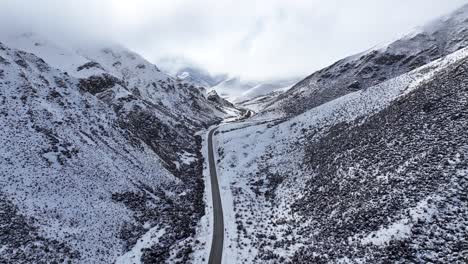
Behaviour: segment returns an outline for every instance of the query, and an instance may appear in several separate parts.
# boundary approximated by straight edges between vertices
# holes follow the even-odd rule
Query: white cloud
[[[306,75],[340,58],[395,38],[435,17],[442,15],[464,4],[465,0],[416,0],[268,0],[136,0],[1,0],[0,17],[1,31],[32,31],[57,39],[87,42],[93,40],[119,42],[140,53],[153,62],[168,56],[186,57],[214,72],[228,72],[250,78],[288,77],[294,75]]]

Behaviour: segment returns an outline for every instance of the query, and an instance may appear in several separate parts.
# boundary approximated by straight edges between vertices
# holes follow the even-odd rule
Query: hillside
[[[219,165],[220,188],[226,191],[222,198],[227,228],[225,254],[228,263],[396,263],[419,262],[462,263],[466,262],[467,213],[467,146],[468,53],[465,48],[447,57],[365,90],[353,92],[317,107],[289,120],[251,121],[223,126],[217,138]]]
[[[204,212],[201,146],[201,139],[195,133],[237,112],[235,108],[228,108],[210,100],[198,89],[160,72],[158,68],[134,53],[122,47],[74,49],[64,48],[32,34],[18,36],[5,41],[15,49],[1,43],[0,53],[1,141],[5,143],[0,147],[2,171],[0,189],[1,203],[9,209],[1,214],[2,241],[7,241],[0,254],[1,261],[17,260],[21,262],[60,261],[66,259],[76,263],[107,263],[111,260],[132,259],[138,263],[141,258],[149,264],[167,259],[178,259],[188,262],[196,226]],[[136,242],[143,237],[147,237],[144,246]],[[164,239],[158,241],[156,234],[164,235]]]

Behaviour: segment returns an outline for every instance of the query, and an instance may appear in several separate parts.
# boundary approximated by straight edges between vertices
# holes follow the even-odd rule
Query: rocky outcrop
[[[112,88],[117,85],[119,85],[123,86],[123,82],[121,81],[117,78],[109,74],[103,73],[105,74],[99,75],[94,75],[84,79],[81,79],[79,84],[79,88],[84,91],[88,92],[94,95],[98,94],[96,93],[101,93],[107,90]]]
[[[86,69],[94,69],[92,68],[97,69],[104,70],[104,69],[99,63],[91,61],[92,62],[88,62],[78,67],[77,70],[78,72]]]

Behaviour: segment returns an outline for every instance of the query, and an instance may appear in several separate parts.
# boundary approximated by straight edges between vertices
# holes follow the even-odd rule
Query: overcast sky
[[[345,56],[365,50],[377,44],[390,41],[435,18],[447,13],[464,4],[466,0],[283,0],[88,0],[0,0],[0,31],[28,31],[37,32],[50,38],[63,39],[71,41],[108,41],[117,42],[139,53],[154,63],[165,57],[183,57],[200,65],[212,72],[225,72],[252,79],[260,79],[307,75]]]

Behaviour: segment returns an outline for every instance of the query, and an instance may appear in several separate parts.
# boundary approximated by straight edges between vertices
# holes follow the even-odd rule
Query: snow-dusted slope
[[[50,42],[34,34],[25,34],[6,38],[5,42],[9,45],[38,55],[54,67],[62,70],[75,77],[82,79],[98,76],[101,80],[103,76],[109,75],[118,79],[126,89],[148,102],[159,105],[174,114],[179,114],[192,122],[200,124],[204,123],[214,115],[223,118],[226,114],[217,106],[207,105],[202,91],[196,89],[192,84],[178,81],[172,77],[162,72],[155,66],[137,54],[119,45],[109,45],[105,48],[96,47],[74,48],[65,48]],[[202,109],[198,109],[193,104],[197,105]]]
[[[237,101],[250,99],[266,95],[274,92],[281,91],[285,91],[292,87],[292,85],[296,82],[294,81],[283,81],[285,82],[269,83],[261,83],[242,93],[241,97],[237,99]]]
[[[467,192],[468,118],[468,49],[463,49],[443,59],[370,88],[354,92],[319,106],[289,120],[251,121],[223,126],[217,138],[220,186],[224,190],[223,205],[227,230],[224,257],[231,263],[352,263],[419,262],[464,263],[467,255],[462,246],[466,245],[468,213]]]
[[[452,14],[435,21],[409,35],[386,46],[373,49],[344,59],[324,69],[314,73],[277,98],[274,103],[270,104],[265,111],[287,116],[296,115],[346,94],[354,91],[368,88],[417,68],[427,63],[451,53],[468,45],[468,5],[461,8]]]
[[[8,48],[2,44],[0,48],[0,118],[1,128],[0,165],[1,169],[0,190],[2,203],[10,204],[11,211],[5,211],[1,214],[2,248],[0,259],[9,263],[15,259],[20,262],[38,263],[46,259],[51,262],[66,258],[74,262],[107,262],[122,254],[127,244],[131,244],[132,235],[125,237],[124,227],[137,226],[141,219],[137,219],[138,215],[123,204],[116,202],[116,194],[141,194],[141,199],[147,200],[149,207],[154,209],[168,207],[167,202],[161,199],[151,198],[160,189],[172,190],[176,195],[184,185],[166,170],[157,155],[145,144],[132,145],[128,140],[128,133],[118,127],[118,117],[106,104],[90,94],[84,93],[78,89],[78,80],[50,66],[41,59],[31,54]],[[166,217],[147,219],[147,226],[166,225]]]
[[[157,67],[127,49],[113,45],[106,48],[89,47],[77,49],[65,48],[32,34],[8,37],[0,49],[0,136],[2,144],[0,148],[0,202],[9,209],[0,215],[1,243],[0,262],[9,262],[13,259],[33,263],[44,260],[60,262],[64,258],[76,263],[110,263],[125,254],[121,259],[131,257],[137,264],[141,259],[147,263],[160,263],[164,260],[189,262],[195,227],[204,213],[201,145],[201,138],[195,133],[229,116],[237,114],[237,110],[209,100],[203,91],[160,72]],[[163,238],[150,238],[164,230]],[[136,243],[139,238],[145,239],[145,243]]]

